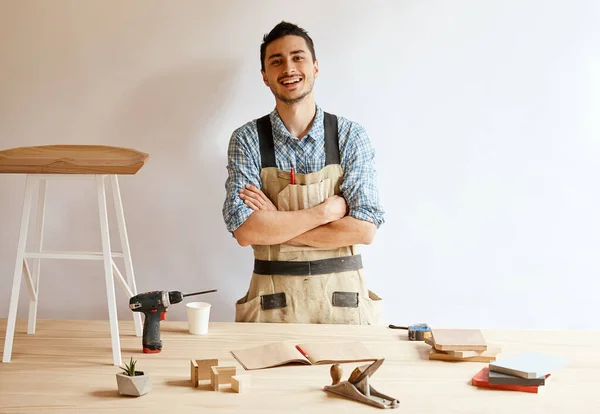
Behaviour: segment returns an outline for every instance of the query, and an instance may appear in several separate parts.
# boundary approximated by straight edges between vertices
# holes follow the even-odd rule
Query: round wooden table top
[[[127,148],[97,145],[47,145],[15,148],[0,151],[0,173],[47,174],[135,174],[145,163],[150,154]]]

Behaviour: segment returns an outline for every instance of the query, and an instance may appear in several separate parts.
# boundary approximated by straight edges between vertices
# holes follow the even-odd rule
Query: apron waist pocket
[[[311,261],[271,261],[254,259],[254,273],[264,275],[280,275],[299,276],[328,274],[362,269],[362,259],[360,254],[351,256],[337,257]]]
[[[287,306],[286,297],[285,293],[281,292],[282,293],[269,294],[265,295],[261,295],[260,300],[262,309],[265,310],[284,308]]]

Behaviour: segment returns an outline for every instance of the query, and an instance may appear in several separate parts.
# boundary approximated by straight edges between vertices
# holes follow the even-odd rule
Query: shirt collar
[[[288,131],[279,114],[276,108],[270,113],[270,118],[274,139],[276,140],[284,141],[290,139],[296,140],[296,138]],[[322,109],[316,104],[316,112],[314,120],[305,138],[311,139],[315,141],[324,141],[324,127],[323,123],[324,119],[324,114]]]

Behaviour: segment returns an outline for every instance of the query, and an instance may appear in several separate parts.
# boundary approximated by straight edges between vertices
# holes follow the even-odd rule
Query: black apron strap
[[[340,164],[340,159],[338,139],[338,121],[337,116],[326,112],[324,114],[324,139],[325,143],[326,165],[335,164]]]
[[[262,275],[274,275],[301,276],[327,274],[358,270],[363,268],[361,254],[350,256],[338,257],[309,261],[272,261],[255,259],[254,264],[254,273]]]
[[[276,167],[276,162],[273,135],[269,114],[257,119],[257,127],[261,157],[262,168],[272,167]],[[326,156],[326,161],[325,165],[334,164],[340,164],[340,160],[338,136],[338,121],[337,116],[324,111],[324,148]]]
[[[257,127],[261,157],[262,168],[272,167],[276,167],[276,162],[274,144],[272,133],[272,128],[269,116],[269,114],[257,119]]]

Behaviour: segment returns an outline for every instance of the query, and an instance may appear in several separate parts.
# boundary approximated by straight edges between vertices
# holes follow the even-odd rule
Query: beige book
[[[352,342],[321,342],[305,343],[296,345],[288,342],[277,342],[250,348],[230,351],[232,354],[246,370],[251,370],[267,368],[296,363],[310,365],[353,362],[375,361],[379,358],[360,342],[354,341]]]

